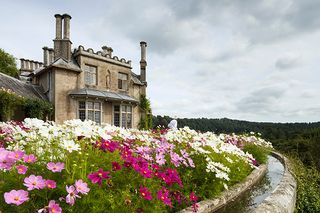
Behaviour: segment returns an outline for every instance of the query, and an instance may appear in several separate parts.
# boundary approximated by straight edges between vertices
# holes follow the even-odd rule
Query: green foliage
[[[270,154],[271,150],[261,146],[253,145],[255,144],[246,143],[243,148],[244,153],[245,152],[248,152],[254,156],[256,160],[259,164],[266,164],[268,159],[268,155]]]
[[[320,190],[319,186],[320,180],[320,173],[314,166],[306,167],[303,163],[298,156],[292,155],[290,157],[291,166],[293,170],[297,184],[297,197],[295,213],[302,213],[306,212],[311,213],[316,213],[320,212]]]
[[[16,94],[10,90],[2,89],[0,89],[0,121],[6,121],[14,119],[16,119],[15,114],[19,111],[23,112],[25,118],[26,117],[42,119],[45,119],[46,116],[50,116],[53,112],[53,108],[52,104],[46,101],[38,99],[35,99],[25,98]]]
[[[24,99],[23,97],[17,95],[11,91],[10,90],[0,89],[0,120],[5,121],[6,121],[10,120],[13,116],[15,111],[18,107],[23,105],[25,100]]]
[[[25,103],[24,104],[24,108],[25,116],[31,118],[45,119],[46,116],[50,116],[53,112],[53,108],[52,104],[46,101],[38,99],[26,99]]]
[[[18,75],[18,70],[16,66],[16,62],[14,57],[0,48],[0,72],[4,73],[13,77],[17,77]]]
[[[150,100],[146,98],[146,96],[145,95],[141,95],[140,98],[140,109],[142,110],[142,114],[140,119],[139,128],[139,129],[143,129],[146,130],[152,128],[153,119],[151,107]]]

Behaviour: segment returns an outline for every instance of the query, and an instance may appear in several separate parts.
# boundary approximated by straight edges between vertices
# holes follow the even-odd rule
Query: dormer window
[[[87,85],[96,85],[97,83],[97,67],[91,65],[87,65],[87,63],[84,67],[85,83]]]
[[[123,90],[125,90],[126,91],[128,87],[128,75],[123,73],[120,73],[119,71],[118,76],[118,89]]]

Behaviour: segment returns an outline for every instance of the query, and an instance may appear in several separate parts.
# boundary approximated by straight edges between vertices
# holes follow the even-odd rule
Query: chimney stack
[[[63,14],[62,16],[64,20],[64,30],[63,28],[64,32],[64,36],[63,39],[70,39],[70,22],[71,16],[67,14]]]
[[[49,49],[49,53],[50,57],[54,56],[54,60],[61,58],[65,59],[66,61],[70,61],[71,59],[71,46],[72,42],[70,40],[70,24],[71,16],[67,14],[59,15],[61,14],[57,14],[55,15],[56,21],[56,38],[52,41],[54,41],[54,53],[53,55]],[[62,36],[62,19],[63,21],[63,39]],[[47,61],[51,61],[51,59]]]
[[[45,67],[49,65],[49,48],[45,46],[46,47],[41,48],[43,49],[43,63]]]
[[[63,17],[59,14],[55,14],[56,22],[56,39],[62,39],[62,19]]]
[[[144,41],[142,41],[140,42],[141,52],[140,69],[140,79],[142,83],[146,83],[146,68],[147,64],[146,59],[146,51],[147,43]]]

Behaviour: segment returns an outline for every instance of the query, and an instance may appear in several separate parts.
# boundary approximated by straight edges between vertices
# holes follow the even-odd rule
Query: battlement
[[[80,55],[84,55],[106,61],[120,65],[131,68],[131,60],[127,60],[123,58],[118,59],[120,58],[117,56],[112,56],[113,49],[111,47],[103,46],[101,51],[93,52],[95,51],[91,48],[85,49],[81,44],[79,47],[74,49],[73,54],[75,56]]]
[[[43,63],[38,61],[30,60],[22,58],[20,60],[20,71],[27,72],[31,72],[43,66]]]

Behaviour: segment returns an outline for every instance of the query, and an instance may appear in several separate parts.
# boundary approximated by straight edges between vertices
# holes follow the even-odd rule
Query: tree
[[[18,75],[18,71],[16,62],[14,56],[13,56],[6,52],[2,49],[0,47],[0,72],[1,72],[5,74],[9,75],[13,77],[17,77]]]

